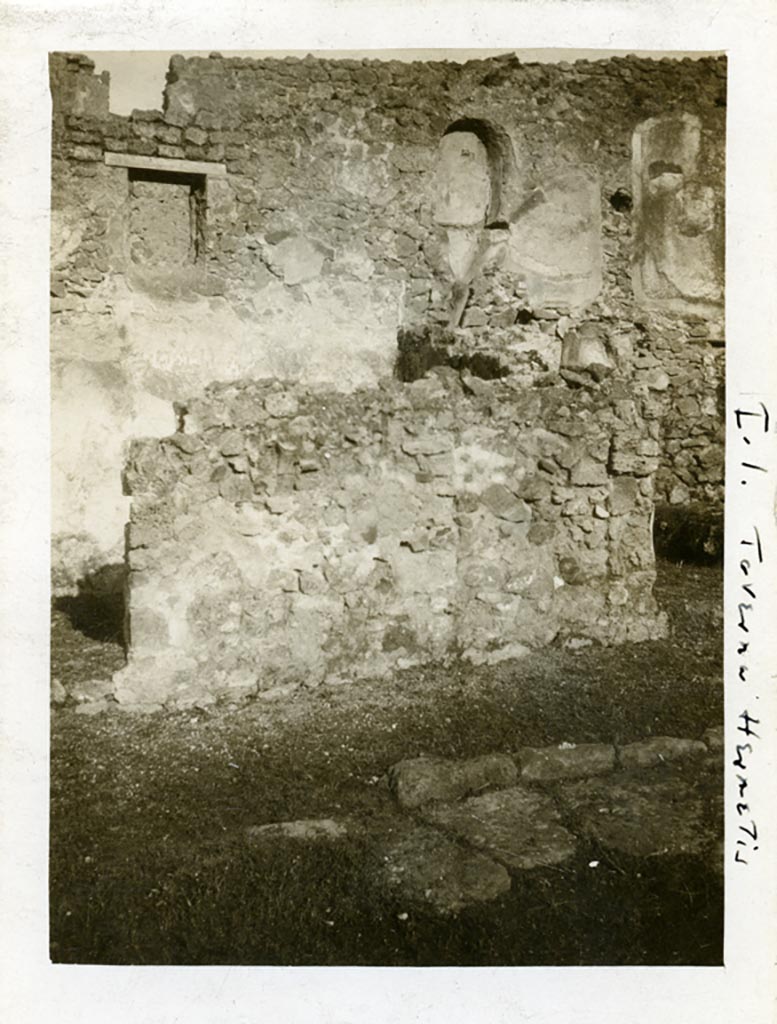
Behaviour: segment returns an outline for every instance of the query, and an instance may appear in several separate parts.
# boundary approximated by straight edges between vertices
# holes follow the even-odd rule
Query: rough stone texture
[[[615,748],[604,744],[581,744],[555,747],[532,748],[524,747],[518,752],[522,780],[541,782],[577,778],[608,773],[615,768]]]
[[[382,847],[383,872],[387,885],[397,895],[413,904],[427,905],[443,915],[456,913],[467,906],[490,901],[507,892],[511,885],[510,876],[503,866],[483,854],[465,848],[433,829],[419,826]]]
[[[636,400],[621,403],[615,384],[572,393],[562,387],[527,388],[512,378],[487,382],[486,394],[466,387],[450,366],[410,384],[392,383],[349,395],[269,381],[216,386],[178,406],[179,430],[168,438],[132,442],[123,480],[133,497],[127,541],[130,665],[115,678],[119,701],[189,704],[204,698],[299,684],[314,686],[332,677],[380,677],[401,668],[456,656],[489,663],[543,646],[559,635],[587,636],[609,643],[660,636],[665,625],[652,596],[654,573],[649,499],[637,490],[627,511],[601,518],[619,475],[604,462],[611,444],[632,461],[643,459],[645,429]],[[585,466],[584,480],[573,479],[577,465]]]
[[[562,338],[583,328],[597,334],[586,349],[605,356],[654,402],[650,420],[657,451],[632,458],[634,476],[659,470],[657,494],[668,502],[719,502],[722,496],[722,329],[718,253],[722,215],[726,60],[654,61],[637,57],[544,66],[506,58],[449,63],[174,57],[171,63],[162,111],[137,111],[127,118],[108,113],[108,77],[93,75],[93,63],[78,55],[55,54],[50,58],[53,103],[51,312],[54,464],[54,530],[63,542],[78,537],[82,575],[120,557],[127,507],[119,488],[123,446],[130,436],[168,433],[170,401],[199,393],[213,380],[270,377],[355,389],[374,385],[393,368],[398,327],[455,323],[462,348],[472,350],[483,340],[524,360],[525,380],[558,368]],[[225,168],[226,175],[142,181],[103,161],[106,153],[193,160]],[[632,257],[651,259],[656,273],[635,297],[631,276]],[[171,228],[169,216],[187,199],[193,221]],[[443,169],[462,160],[465,138],[477,170]],[[613,452],[613,467],[624,473],[622,454]]]
[[[565,809],[582,833],[606,847],[633,856],[696,854],[704,852],[714,837],[705,819],[703,803],[691,785],[678,779],[643,782],[614,778],[610,780],[588,780],[565,784],[560,791],[560,798]]]
[[[427,821],[488,854],[512,871],[552,865],[564,862],[574,855],[576,843],[575,838],[560,822],[559,816],[551,800],[543,795],[521,787],[513,787],[469,798],[462,803],[427,807],[421,813]]]
[[[705,744],[697,740],[669,737],[654,737],[635,742],[619,748],[618,755],[619,763],[623,769],[644,768],[653,767],[667,762],[703,756],[707,751]]]
[[[518,775],[515,764],[509,756],[502,754],[492,754],[464,761],[454,761],[438,758],[417,758],[396,763],[389,771],[389,786],[400,806],[406,809],[413,809],[432,801],[452,801],[489,788],[501,788],[514,785]]]

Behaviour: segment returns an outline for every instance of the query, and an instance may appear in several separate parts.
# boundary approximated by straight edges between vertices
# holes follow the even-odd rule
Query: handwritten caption
[[[760,606],[764,600],[770,554],[765,549],[761,516],[770,514],[767,504],[756,500],[748,504],[747,516],[737,527],[739,538],[736,555],[737,569],[737,614],[735,619],[736,641],[737,703],[742,709],[737,716],[735,754],[731,764],[735,771],[737,797],[734,862],[747,865],[759,849],[758,813],[748,792],[759,755],[759,745],[766,727],[759,709],[761,679],[757,669],[764,653],[759,646],[769,639],[758,627]],[[761,474],[770,476],[770,414],[766,405],[760,401],[735,409],[738,488],[760,491]]]

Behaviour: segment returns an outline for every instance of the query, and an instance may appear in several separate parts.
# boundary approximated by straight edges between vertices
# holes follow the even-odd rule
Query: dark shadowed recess
[[[399,329],[398,338],[398,355],[395,366],[395,375],[402,382],[409,383],[421,379],[431,368],[445,366],[461,371],[468,371],[474,376],[488,381],[505,377],[508,371],[494,355],[480,352],[463,353],[454,351],[451,347],[455,342],[455,335],[441,327],[425,326]]]
[[[656,506],[654,524],[654,544],[657,555],[672,562],[705,565],[723,564],[724,522],[723,510],[699,503],[683,506],[660,504]]]
[[[55,597],[53,603],[55,609],[64,613],[74,628],[91,639],[125,645],[124,623],[125,619],[125,603],[123,583],[126,570],[123,563],[115,563],[102,567],[79,580],[77,594]]]

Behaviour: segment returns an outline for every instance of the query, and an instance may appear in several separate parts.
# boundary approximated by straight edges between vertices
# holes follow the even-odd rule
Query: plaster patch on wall
[[[705,169],[702,153],[701,123],[697,116],[684,113],[652,118],[638,126],[633,136],[633,183],[635,203],[636,239],[633,279],[637,300],[647,306],[681,312],[704,311],[721,303],[723,294],[723,230],[719,199]]]

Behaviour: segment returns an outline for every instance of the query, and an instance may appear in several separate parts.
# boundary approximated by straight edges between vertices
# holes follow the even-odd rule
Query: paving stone
[[[572,779],[608,773],[614,769],[615,761],[615,751],[613,746],[602,744],[581,744],[538,748],[521,748],[519,755],[521,767],[521,778],[525,781],[550,781],[562,779]]]
[[[560,790],[560,799],[581,832],[606,847],[634,856],[699,854],[713,841],[714,835],[704,816],[703,802],[690,785],[680,779],[656,780],[646,783],[638,780],[613,778],[609,779],[591,779],[567,784]]]
[[[269,841],[280,839],[292,839],[304,841],[339,840],[347,837],[351,831],[347,823],[341,820],[326,818],[324,819],[301,819],[297,820],[271,823],[260,826],[251,826],[246,831],[246,836],[250,844],[254,845]]]
[[[454,914],[467,906],[490,901],[508,891],[511,885],[510,876],[503,866],[485,855],[461,846],[435,829],[422,826],[418,826],[383,847],[384,876],[390,888],[410,902],[425,904],[441,914]]]
[[[574,855],[576,844],[575,837],[561,824],[559,815],[552,801],[545,795],[517,786],[469,798],[461,803],[425,808],[421,813],[426,820],[483,851],[511,870],[521,870],[561,863]]]
[[[629,744],[619,749],[619,759],[622,769],[649,768],[671,761],[702,756],[708,751],[701,741],[671,737],[653,737]]]
[[[450,802],[491,787],[505,787],[514,785],[519,774],[512,758],[504,754],[493,754],[462,761],[425,757],[400,761],[389,769],[389,786],[397,801],[403,808],[412,809],[432,801]]]

